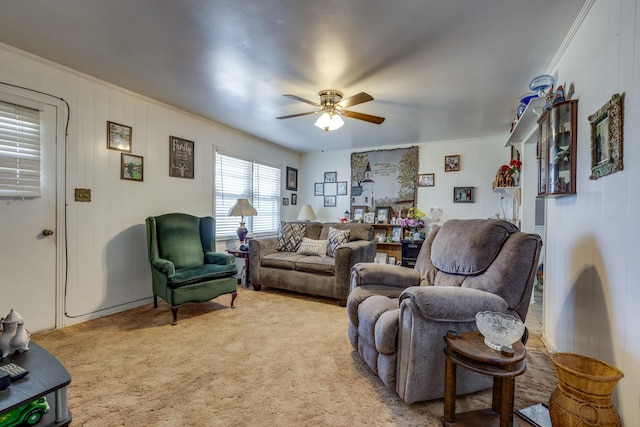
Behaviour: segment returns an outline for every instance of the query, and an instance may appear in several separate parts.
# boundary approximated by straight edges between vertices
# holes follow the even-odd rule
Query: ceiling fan
[[[360,104],[366,102],[372,101],[374,98],[367,93],[361,92],[351,97],[343,99],[343,93],[339,91],[331,89],[326,89],[318,92],[319,103],[307,100],[298,96],[286,94],[283,96],[312,105],[319,108],[319,110],[285,116],[276,117],[276,119],[284,119],[314,114],[321,114],[315,124],[318,127],[326,131],[334,130],[340,128],[344,123],[341,116],[344,116],[377,124],[384,122],[385,118],[347,110],[345,108]]]

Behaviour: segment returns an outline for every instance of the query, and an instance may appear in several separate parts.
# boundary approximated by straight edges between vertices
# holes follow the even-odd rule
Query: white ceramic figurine
[[[2,326],[0,334],[0,358],[4,358],[12,354],[17,351],[27,351],[30,338],[30,333],[24,327],[24,318],[12,309],[6,317],[0,319]]]

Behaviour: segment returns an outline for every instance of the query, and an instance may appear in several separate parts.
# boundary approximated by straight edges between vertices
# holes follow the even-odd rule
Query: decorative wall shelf
[[[493,190],[494,193],[501,193],[510,197],[514,199],[518,205],[518,207],[521,203],[521,188],[519,187],[495,187]]]
[[[546,99],[538,97],[531,100],[511,133],[504,147],[506,147],[518,142],[526,141],[537,129],[536,123],[542,112]]]

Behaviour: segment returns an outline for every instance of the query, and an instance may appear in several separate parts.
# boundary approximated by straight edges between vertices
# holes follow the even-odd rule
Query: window
[[[0,197],[41,197],[40,182],[40,111],[8,102],[0,101]]]
[[[273,234],[278,231],[280,220],[280,203],[281,169],[254,161],[247,160],[216,152],[216,183],[215,187],[216,206],[215,210],[216,224],[216,233],[219,238],[235,238],[237,229],[242,218],[228,216],[229,209],[236,203],[238,198],[247,198],[257,212],[257,216],[243,218],[250,235]]]

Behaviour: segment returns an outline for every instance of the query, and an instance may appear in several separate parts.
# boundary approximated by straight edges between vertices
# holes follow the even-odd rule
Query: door
[[[56,107],[45,104],[41,116],[41,183],[42,197],[33,199],[0,199],[0,270],[2,274],[0,278],[0,316],[5,317],[12,308],[25,318],[25,326],[31,333],[56,328],[56,241],[59,237],[56,232]]]

